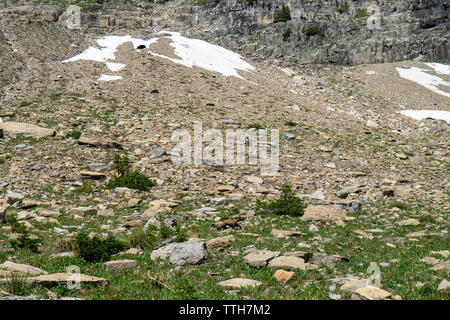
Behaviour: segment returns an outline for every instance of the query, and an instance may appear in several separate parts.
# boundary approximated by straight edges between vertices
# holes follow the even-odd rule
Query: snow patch
[[[432,110],[403,110],[399,112],[401,113],[401,114],[414,119],[416,120],[420,120],[428,118],[430,118],[438,120],[444,120],[448,123],[450,123],[450,112],[448,111]]]
[[[221,73],[224,76],[233,76],[245,80],[237,71],[252,71],[256,69],[253,66],[242,60],[240,55],[224,48],[201,40],[183,37],[180,33],[176,32],[161,31],[159,37],[155,37],[148,40],[134,38],[130,35],[122,36],[106,36],[97,40],[97,43],[100,48],[90,47],[81,53],[73,57],[63,61],[63,63],[72,62],[80,60],[87,60],[107,63],[107,67],[113,72],[121,70],[126,65],[119,63],[111,62],[115,60],[115,54],[119,46],[127,42],[132,42],[135,49],[142,44],[148,49],[151,44],[156,42],[160,39],[166,38],[171,40],[170,44],[174,49],[174,53],[181,59],[176,59],[147,50],[150,54],[167,59],[175,63],[190,67],[196,66],[207,70]],[[110,78],[111,76],[102,75],[99,80],[108,81],[117,79]]]
[[[178,56],[182,59],[175,59],[149,51],[152,55],[168,59],[174,63],[181,64],[187,67],[191,67],[196,66],[207,70],[221,73],[224,76],[233,76],[245,80],[237,71],[252,71],[256,69],[253,66],[242,60],[240,55],[224,48],[207,42],[202,40],[186,38],[182,36],[177,32],[172,32],[162,31],[158,34],[168,34],[170,35],[163,38],[168,38],[173,41],[169,44],[175,49],[174,54]]]
[[[428,66],[434,69],[435,72],[440,73],[438,74],[450,75],[450,65],[446,65],[437,63],[424,63]]]
[[[118,71],[125,67],[127,65],[120,63],[106,62],[107,67],[112,71],[114,71],[112,72]]]
[[[140,45],[144,45],[147,47],[152,43],[157,41],[157,39],[143,40],[134,38],[128,35],[124,36],[106,36],[97,40],[97,44],[102,48],[89,47],[83,52],[69,59],[62,61],[63,62],[72,62],[80,60],[87,60],[101,62],[105,62],[109,60],[115,60],[115,53],[118,47],[123,44],[127,42],[132,42],[135,49]]]
[[[100,81],[104,81],[106,82],[110,81],[123,79],[123,77],[122,76],[106,75],[102,74],[98,80]]]
[[[429,70],[427,70],[415,67],[408,69],[400,68],[396,68],[400,76],[401,77],[411,81],[415,82],[424,87],[437,93],[445,96],[450,98],[450,93],[448,93],[440,89],[439,90],[439,86],[450,86],[450,83],[445,81],[439,77],[434,75],[428,74]],[[437,64],[426,64],[431,66],[436,72],[443,74],[448,74],[448,66]]]

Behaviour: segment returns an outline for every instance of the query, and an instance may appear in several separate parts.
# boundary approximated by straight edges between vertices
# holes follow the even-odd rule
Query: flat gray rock
[[[8,134],[12,134],[21,135],[27,137],[32,137],[37,139],[55,136],[56,132],[52,129],[45,128],[30,124],[18,122],[0,122],[0,128],[4,133]]]
[[[263,267],[267,265],[268,261],[280,255],[280,252],[276,251],[262,250],[255,250],[243,257],[244,262],[248,264],[253,267]]]
[[[183,265],[187,263],[192,264],[197,264],[201,262],[205,257],[205,243],[203,242],[186,241],[181,243],[170,243],[160,248],[153,251],[151,255],[151,259],[155,260],[159,258],[164,259],[168,258],[171,263],[178,265]]]
[[[46,275],[49,273],[41,269],[28,265],[15,263],[10,261],[6,261],[2,264],[0,264],[0,269],[19,273],[23,274],[36,275]]]
[[[238,289],[246,287],[253,287],[261,285],[262,283],[258,281],[252,279],[238,278],[234,278],[232,279],[226,280],[219,283],[220,286],[227,289]]]

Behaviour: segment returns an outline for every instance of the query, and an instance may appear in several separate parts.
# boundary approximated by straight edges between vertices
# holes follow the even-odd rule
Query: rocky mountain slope
[[[449,198],[449,65],[413,61],[345,66],[339,64],[422,57],[447,61],[444,36],[446,1],[396,2],[400,29],[411,37],[392,37],[409,45],[399,48],[381,45],[359,62],[356,58],[371,41],[368,32],[355,37],[341,33],[359,45],[349,51],[331,27],[332,23],[350,24],[349,13],[336,13],[342,2],[312,7],[306,1],[290,3],[292,19],[286,23],[270,24],[281,3],[273,1],[271,6],[227,1],[194,6],[173,2],[83,2],[81,30],[67,29],[64,19],[65,6],[30,5],[30,1],[7,1],[0,11],[0,59],[2,87],[0,109],[0,296],[37,298],[132,299],[448,299],[449,250],[448,246]],[[194,121],[201,121],[204,129],[279,130],[279,171],[271,175],[262,174],[261,164],[213,164],[207,161],[197,164],[176,165],[173,161],[175,142],[170,138],[178,128],[193,137]],[[121,170],[117,155],[128,158],[131,168],[156,182],[147,190],[108,187]],[[108,254],[106,248],[98,260],[79,249],[89,239],[77,238],[81,231],[104,240],[111,234],[126,245]],[[304,37],[295,33],[322,14],[331,14],[325,36]],[[242,53],[242,61],[217,55],[225,50],[190,38],[202,38]],[[444,116],[415,119],[400,112],[411,110],[431,110],[443,112]],[[74,265],[82,273],[80,290],[64,286]],[[284,214],[282,197],[296,214],[288,215],[262,209],[259,201],[270,202]],[[330,38],[343,45],[340,50],[314,55]],[[237,68],[236,75],[224,75],[223,66],[237,62],[254,68]],[[422,21],[435,21],[435,27],[412,27]],[[359,1],[348,1],[348,12],[354,12]],[[282,34],[288,26],[294,31],[285,42]],[[187,57],[191,52],[198,59],[191,68]],[[377,270],[381,282],[373,281],[373,270]],[[413,44],[426,37],[420,49]],[[393,29],[379,31],[387,37]],[[168,31],[183,31],[179,36]],[[334,63],[312,64],[306,61]]]

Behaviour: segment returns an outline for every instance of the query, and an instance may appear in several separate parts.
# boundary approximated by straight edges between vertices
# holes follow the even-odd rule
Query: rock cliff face
[[[268,1],[222,0],[218,2],[210,2],[205,5],[186,9],[181,23],[189,22],[192,28],[205,38],[235,50],[262,58],[270,57],[283,58],[287,62],[295,63],[302,62],[348,64],[373,63],[415,58],[421,55],[430,60],[449,61],[449,2],[444,0],[382,1],[339,1],[278,0]],[[276,15],[284,4],[290,8],[291,21],[278,23],[272,23]],[[367,25],[367,19],[378,19],[378,28],[370,30]],[[307,34],[308,29],[316,35]],[[289,29],[284,38],[283,34]]]
[[[167,1],[162,0],[156,1],[99,0],[95,1],[79,0],[72,3],[81,5],[81,30],[76,32],[96,34],[130,32],[146,35],[165,29],[182,31],[194,36],[213,42],[257,59],[275,58],[287,65],[302,63],[328,63],[350,65],[354,64],[386,62],[421,57],[427,60],[449,62],[449,0],[376,1],[356,0],[313,1],[309,0],[212,0],[203,4],[202,0],[187,2],[183,0]],[[19,15],[25,21],[40,19],[42,23],[65,26],[65,7],[58,5],[24,6],[33,2],[8,0],[3,2],[0,17],[7,20]],[[291,19],[285,22],[274,23],[274,19],[284,4],[289,8]]]

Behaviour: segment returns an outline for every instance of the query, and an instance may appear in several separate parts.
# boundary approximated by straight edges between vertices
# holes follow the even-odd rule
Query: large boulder
[[[210,249],[222,250],[230,246],[234,243],[235,239],[233,235],[229,235],[229,236],[220,237],[212,239],[211,238],[208,242],[207,240],[206,246],[209,250]]]
[[[277,268],[277,269],[306,270],[306,265],[303,259],[297,257],[291,256],[281,256],[276,258],[275,258],[268,263],[268,267]]]
[[[155,260],[159,258],[164,259],[168,258],[171,263],[178,265],[183,265],[187,263],[192,264],[199,264],[205,257],[205,242],[191,241],[192,240],[184,242],[178,243],[171,243],[167,244],[162,247],[155,250],[151,253],[151,259]]]
[[[2,264],[0,264],[0,269],[9,271],[22,274],[29,275],[46,275],[49,273],[44,270],[28,265],[15,263],[10,261],[6,261]]]
[[[244,262],[248,264],[253,267],[265,267],[270,260],[280,255],[280,252],[276,251],[262,250],[254,250],[243,257]]]
[[[22,136],[36,138],[36,139],[50,137],[55,136],[56,132],[52,129],[45,128],[30,124],[18,122],[0,122],[0,130],[7,134],[11,134],[22,135]]]

